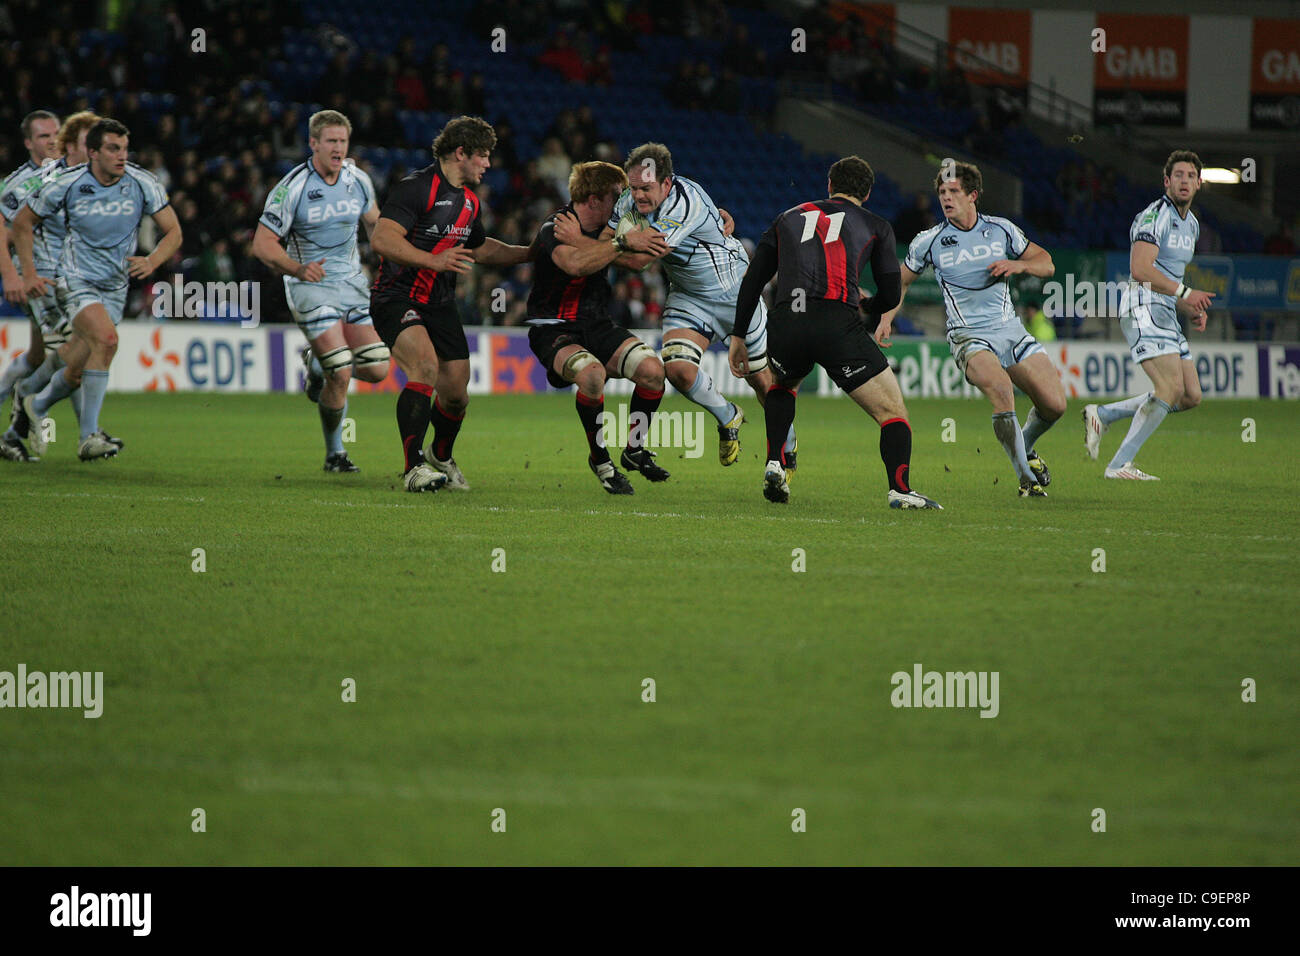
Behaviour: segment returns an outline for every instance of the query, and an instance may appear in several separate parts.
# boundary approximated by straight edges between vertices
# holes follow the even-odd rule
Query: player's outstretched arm
[[[172,206],[166,206],[151,215],[157,225],[163,231],[163,235],[151,253],[145,256],[131,256],[127,258],[128,273],[132,278],[143,279],[169,260],[180,249],[183,239],[182,228]]]
[[[507,244],[487,236],[482,245],[472,250],[474,261],[479,264],[496,267],[517,265],[530,260],[533,254],[531,246],[524,246]]]
[[[19,259],[19,270],[23,278],[24,301],[28,298],[39,297],[45,294],[49,279],[38,275],[34,261],[34,227],[41,219],[30,207],[25,205],[19,211],[12,223],[11,239]]]
[[[621,252],[614,261],[614,265],[636,271],[642,271],[657,259],[671,252],[671,248],[658,230],[645,228],[625,233],[624,238],[627,249]],[[587,240],[593,242],[610,242],[615,238],[615,230],[606,226],[598,240]]]
[[[1152,290],[1167,295],[1174,296],[1183,307],[1194,316],[1197,312],[1204,313],[1210,306],[1215,294],[1190,288],[1165,275],[1155,264],[1159,249],[1154,243],[1143,241],[1134,241],[1131,246],[1130,259],[1130,273],[1134,281],[1149,285]],[[1205,326],[1202,320],[1201,329]]]

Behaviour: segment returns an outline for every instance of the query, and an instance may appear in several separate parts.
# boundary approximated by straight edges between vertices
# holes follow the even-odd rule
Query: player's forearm
[[[171,229],[167,231],[151,253],[146,257],[152,271],[160,267],[170,260],[180,248],[183,240],[182,227],[178,224]]]
[[[474,258],[477,263],[489,266],[514,266],[530,260],[530,247],[506,244],[492,238],[487,238],[482,246],[474,251]]]
[[[877,288],[876,294],[864,305],[863,312],[868,315],[878,316],[895,309],[901,304],[902,290],[900,274],[896,272],[877,275],[873,274]]]
[[[565,254],[566,264],[560,266],[573,275],[590,275],[606,268],[624,255],[613,241],[603,241],[583,236],[573,243],[561,248],[567,249]]]
[[[19,259],[19,270],[23,276],[28,277],[36,275],[36,269],[34,261],[34,234],[31,225],[20,218],[14,222],[11,233],[13,246]]]
[[[270,269],[278,274],[296,277],[298,271],[302,268],[302,264],[288,255],[278,243],[260,244],[254,242],[253,254]]]
[[[1049,253],[1044,252],[1031,258],[1023,260],[1025,273],[1040,278],[1047,278],[1053,276],[1055,271],[1054,263]]]
[[[403,237],[386,236],[378,230],[372,241],[372,249],[383,258],[397,265],[422,269],[433,269],[433,255],[418,249]]]
[[[1163,294],[1172,296],[1177,294],[1180,283],[1164,274],[1155,266],[1154,262],[1136,258],[1135,254],[1131,254],[1130,263],[1131,278],[1136,282],[1150,286],[1153,291]]]

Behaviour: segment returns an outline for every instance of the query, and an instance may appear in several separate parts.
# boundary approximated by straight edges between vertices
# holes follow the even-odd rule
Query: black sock
[[[396,408],[399,428],[402,439],[406,472],[424,461],[421,449],[430,420],[430,401],[434,390],[431,386],[416,382],[408,382],[398,397]]]
[[[880,454],[885,466],[890,489],[899,492],[911,492],[908,477],[912,440],[912,434],[908,422],[902,418],[894,418],[882,423],[880,437]]]
[[[795,417],[796,397],[794,390],[774,384],[768,389],[764,406],[767,438],[767,460],[780,462],[783,467],[786,463],[783,454],[783,447],[786,442]]]
[[[663,389],[653,390],[638,385],[635,389],[629,408],[631,425],[629,431],[627,446],[629,451],[640,449],[645,446],[649,425],[662,400],[664,393]]]
[[[578,390],[575,399],[575,405],[588,439],[592,461],[598,464],[610,461],[608,451],[601,443],[601,427],[598,420],[604,409],[603,395],[595,398],[590,398]]]
[[[434,427],[433,453],[435,458],[444,462],[450,460],[452,456],[452,447],[463,422],[464,414],[457,418],[452,417],[442,409],[436,397],[432,405],[430,419]]]

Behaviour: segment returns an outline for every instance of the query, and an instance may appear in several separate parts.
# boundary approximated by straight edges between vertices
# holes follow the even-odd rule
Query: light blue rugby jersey
[[[910,245],[903,265],[918,275],[928,266],[932,266],[944,297],[948,329],[994,330],[1016,318],[1007,277],[995,278],[987,270],[993,262],[1003,259],[1020,259],[1030,243],[1021,229],[1005,218],[978,213],[974,225],[968,230],[962,230],[947,220],[917,235]]]
[[[1194,256],[1196,243],[1199,237],[1199,221],[1189,209],[1185,217],[1180,216],[1174,203],[1165,193],[1160,198],[1148,205],[1134,218],[1130,231],[1130,243],[1147,242],[1159,247],[1154,264],[1162,273],[1182,284],[1186,267]],[[1132,304],[1162,306],[1171,312],[1175,309],[1175,297],[1150,290],[1134,283],[1126,290],[1121,303],[1121,314],[1128,314]]]
[[[6,222],[11,223],[27,200],[48,182],[66,168],[66,160],[62,158],[56,161],[48,161],[39,167],[29,160],[6,178],[0,190],[0,214],[4,215]],[[52,279],[57,264],[65,231],[61,222],[52,219],[37,224],[33,231],[33,255],[38,274]],[[19,262],[15,253],[14,263]]]
[[[288,236],[288,253],[299,262],[308,263],[324,259],[325,282],[349,279],[361,272],[361,265],[357,244],[357,228],[359,220],[375,201],[374,187],[368,175],[350,162],[345,162],[335,183],[327,183],[309,160],[292,169],[269,194],[260,222],[282,239]],[[302,281],[289,277],[291,283]]]
[[[122,177],[107,187],[95,178],[87,164],[80,164],[60,172],[26,200],[29,206],[44,221],[58,216],[66,230],[56,275],[90,284],[103,289],[116,289],[128,285],[126,259],[135,252],[139,225],[145,215],[155,214],[169,204],[167,193],[159,181],[148,171],[128,162]]]
[[[668,195],[650,217],[651,226],[661,232],[673,250],[660,260],[673,290],[711,302],[734,303],[749,262],[743,246],[737,238],[724,236],[722,220],[715,205],[707,194],[697,183],[680,176],[674,176]],[[618,199],[608,225],[616,230],[623,215],[636,208],[629,188]]]

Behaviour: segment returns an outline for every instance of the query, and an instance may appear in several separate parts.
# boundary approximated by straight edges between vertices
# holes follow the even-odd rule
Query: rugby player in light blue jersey
[[[624,165],[630,186],[620,197],[599,242],[607,242],[631,224],[625,217],[639,216],[638,224],[660,232],[670,251],[661,255],[624,251],[614,264],[640,270],[658,258],[670,285],[662,317],[663,336],[662,357],[668,379],[680,393],[715,416],[719,432],[719,461],[727,467],[739,459],[739,429],[745,420],[742,409],[717,393],[712,377],[699,365],[711,341],[727,342],[734,324],[736,301],[749,261],[741,242],[730,234],[735,225],[696,182],[674,174],[670,151],[661,143],[648,143],[631,150]],[[767,309],[760,299],[747,335],[750,364],[746,379],[762,405],[775,380],[767,362]],[[569,244],[588,242],[575,226],[556,219],[556,237]],[[794,470],[794,427],[786,441],[787,475]]]
[[[301,353],[307,369],[307,396],[317,403],[326,447],[325,472],[359,472],[342,447],[342,428],[351,376],[373,383],[382,382],[389,372],[390,352],[372,325],[368,279],[363,272],[357,245],[357,223],[364,222],[369,237],[380,216],[373,185],[368,175],[347,158],[351,128],[350,119],[336,110],[316,112],[309,120],[310,158],[290,171],[270,193],[254,236],[253,253],[272,270],[284,276],[286,298],[295,320],[310,344]]]
[[[34,229],[44,219],[61,216],[67,228],[56,276],[76,333],[89,345],[86,359],[76,363],[64,353],[70,364],[58,370],[41,392],[23,397],[23,408],[30,421],[29,440],[33,453],[43,455],[46,443],[42,422],[50,407],[73,391],[77,373],[81,373],[82,401],[78,455],[83,460],[115,456],[119,448],[99,430],[99,416],[107,389],[110,366],[118,346],[117,324],[121,321],[130,278],[145,279],[181,247],[182,230],[164,188],[152,174],[128,161],[129,130],[113,119],[100,119],[86,135],[87,163],[67,169],[33,195],[14,219],[13,234],[28,297],[43,295],[51,281],[37,272],[33,259]],[[150,255],[135,256],[138,230],[144,215],[151,215],[163,235]]]
[[[28,298],[26,305],[29,314],[39,322],[45,349],[45,358],[36,370],[13,386],[14,399],[10,425],[0,440],[0,454],[11,460],[39,461],[27,454],[23,441],[28,438],[30,422],[22,406],[22,397],[40,392],[59,368],[71,364],[68,380],[74,390],[68,398],[80,423],[81,413],[80,370],[89,354],[89,345],[71,329],[71,317],[65,313],[66,290],[50,287],[43,296]],[[59,130],[57,143],[63,158],[42,167],[40,181],[24,191],[28,198],[67,169],[87,162],[85,142],[89,129],[101,118],[91,111],[81,111],[66,118]],[[38,275],[55,276],[67,229],[62,218],[55,216],[42,222],[35,230],[34,260]],[[107,441],[121,449],[124,443],[100,428]]]
[[[1135,363],[1139,363],[1153,384],[1153,391],[1114,403],[1084,407],[1085,446],[1091,459],[1097,459],[1102,435],[1113,421],[1132,416],[1128,433],[1103,473],[1107,479],[1159,480],[1133,465],[1139,450],[1168,413],[1193,409],[1202,400],[1199,378],[1176,312],[1181,309],[1191,316],[1195,330],[1204,331],[1213,293],[1188,288],[1182,281],[1187,264],[1192,260],[1200,226],[1189,206],[1201,185],[1202,162],[1194,151],[1180,150],[1171,153],[1164,167],[1164,194],[1135,217],[1130,232],[1130,282],[1120,301],[1120,323]]]
[[[5,298],[13,305],[26,305],[31,323],[31,335],[29,349],[15,358],[0,375],[0,405],[6,399],[17,382],[33,373],[46,358],[41,318],[27,301],[24,284],[10,255],[11,234],[10,224],[23,205],[29,193],[41,185],[43,175],[59,155],[57,140],[59,129],[59,118],[49,111],[37,110],[28,114],[21,123],[24,145],[28,152],[28,159],[4,179],[0,192],[0,268]],[[0,445],[0,455],[9,460],[26,460],[28,456],[22,447],[4,443]]]
[[[1021,273],[1044,278],[1054,274],[1052,257],[1009,220],[979,212],[976,207],[982,187],[982,176],[975,165],[957,162],[936,176],[935,184],[946,221],[915,236],[901,268],[903,294],[928,265],[933,268],[944,297],[947,320],[947,339],[955,360],[969,382],[983,392],[993,406],[993,430],[1017,472],[1020,497],[1046,497],[1044,487],[1050,483],[1050,471],[1035,450],[1036,442],[1065,412],[1066,400],[1060,377],[1041,345],[1027,332],[1013,308],[1008,277]],[[1022,432],[1016,417],[1014,385],[1026,393],[1033,403]],[[883,315],[875,337],[883,342],[888,336],[897,308]]]

